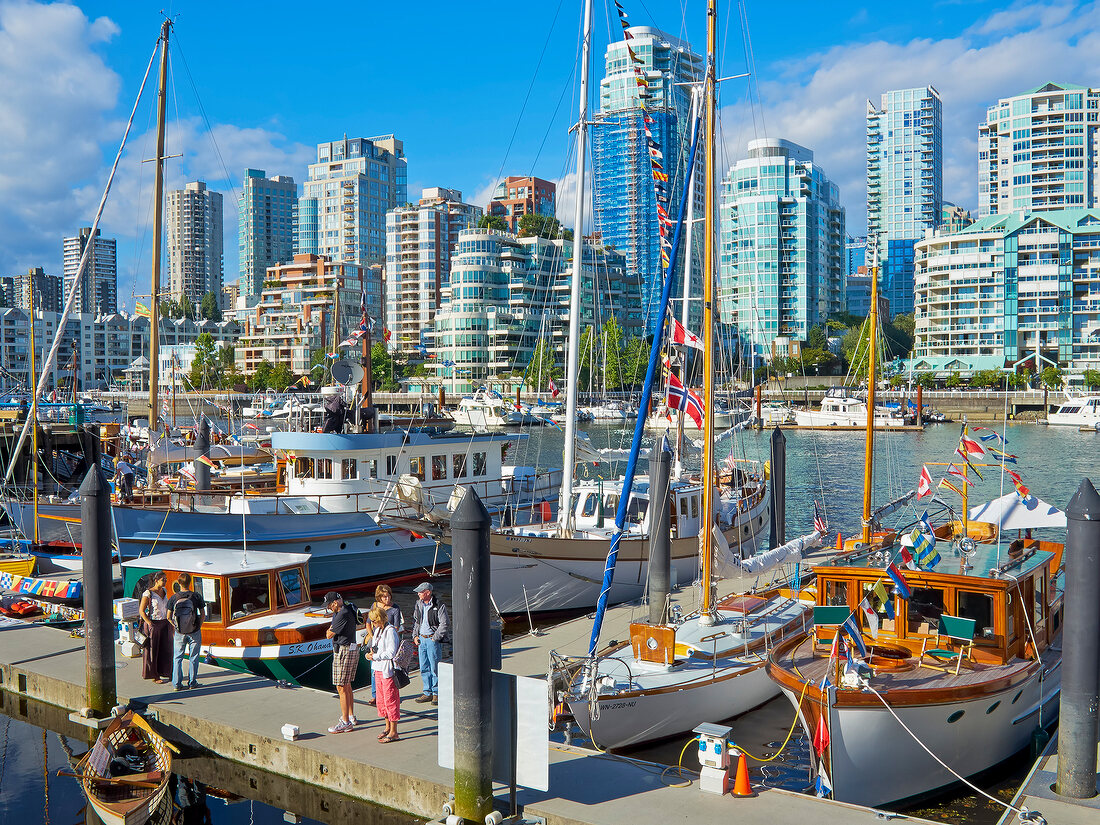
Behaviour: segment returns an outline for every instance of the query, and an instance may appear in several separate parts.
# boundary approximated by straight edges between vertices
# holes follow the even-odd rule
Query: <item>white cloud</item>
[[[900,43],[880,41],[835,47],[792,63],[764,69],[776,79],[760,82],[768,135],[792,140],[812,149],[826,174],[840,186],[842,199],[847,208],[849,232],[863,232],[866,224],[865,112],[868,98],[878,105],[879,95],[885,90],[933,85],[942,95],[944,122],[944,198],[973,209],[977,207],[977,124],[985,119],[986,108],[1000,98],[1015,95],[1049,81],[1100,85],[1094,56],[1100,51],[1100,6],[1096,3],[1078,4],[1057,3],[1016,7],[995,14],[954,38],[938,40],[916,39]],[[727,158],[744,157],[744,146],[750,138],[751,116],[742,103],[724,109],[722,120],[726,127],[746,134],[725,135]]]

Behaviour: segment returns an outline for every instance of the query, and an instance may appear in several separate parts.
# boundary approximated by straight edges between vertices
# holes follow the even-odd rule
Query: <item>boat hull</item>
[[[332,656],[332,640],[319,639],[305,642],[290,644],[255,646],[203,645],[202,654],[212,657],[215,665],[228,669],[288,683],[333,692],[331,660]],[[360,647],[360,660],[352,686],[356,689],[368,686],[371,681],[371,663],[365,656],[365,649]]]

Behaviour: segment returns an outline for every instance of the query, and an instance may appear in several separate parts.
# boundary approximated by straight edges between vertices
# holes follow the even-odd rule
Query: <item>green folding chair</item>
[[[814,643],[812,655],[818,653],[818,646],[824,643],[830,646],[839,626],[843,624],[853,612],[847,605],[833,606],[818,606],[813,607],[814,633]],[[827,634],[818,631],[823,630],[830,630]]]
[[[950,662],[954,661],[954,674],[959,675],[963,658],[973,663],[972,653],[977,620],[941,614],[936,635],[924,638],[918,665],[947,672],[951,671]],[[936,663],[925,663],[926,656],[932,659]],[[958,649],[947,647],[956,642]],[[934,647],[927,647],[934,638]]]

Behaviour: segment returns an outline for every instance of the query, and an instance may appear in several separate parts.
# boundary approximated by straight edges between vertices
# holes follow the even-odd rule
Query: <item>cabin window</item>
[[[614,519],[617,515],[617,511],[620,498],[618,494],[608,494],[604,497],[603,510],[604,517]]]
[[[192,585],[195,592],[202,597],[206,604],[207,615],[206,620],[212,623],[222,623],[222,613],[220,587],[220,579],[216,578],[194,576]]]
[[[682,497],[680,500],[680,513],[686,517],[687,517],[689,511],[687,499]]]
[[[640,524],[644,519],[648,505],[648,501],[644,499],[640,499],[632,496],[628,501],[627,510],[627,521]]]
[[[341,475],[342,479],[349,480],[358,479],[358,465],[356,459],[342,459],[341,464]]]
[[[432,480],[437,481],[446,479],[447,475],[447,463],[445,455],[436,455],[431,457],[431,464]]]
[[[588,517],[596,516],[597,505],[600,497],[596,494],[587,494],[583,502],[582,515]]]
[[[485,476],[487,473],[487,453],[483,452],[473,452],[473,470],[472,474],[474,477]]]
[[[325,458],[315,460],[315,477],[319,479],[332,479],[332,459]]]
[[[893,593],[887,591],[886,587],[880,582],[878,584],[863,582],[862,587],[863,599],[872,609],[878,617],[880,628],[887,631],[895,631],[893,616]],[[863,622],[867,622],[866,615]]]
[[[467,476],[467,463],[465,454],[454,454],[452,457],[452,474],[455,479],[464,478]]]
[[[993,594],[964,591],[959,591],[957,595],[958,606],[957,611],[958,616],[975,620],[975,638],[982,638],[991,639],[995,636],[994,621],[994,599]]]
[[[230,615],[232,619],[243,618],[252,614],[267,612],[270,608],[267,574],[251,575],[252,576],[233,577],[229,579],[230,597]]]
[[[848,581],[831,581],[827,580],[825,586],[825,604],[831,606],[848,606]]]
[[[423,482],[425,478],[425,462],[423,456],[412,456],[410,459],[410,473]]]
[[[368,468],[368,477],[372,479],[377,479],[378,475],[378,459],[370,459],[365,462]]]
[[[1033,594],[1033,609],[1032,626],[1037,629],[1044,623],[1044,607],[1046,603],[1046,593],[1045,589],[1046,583],[1044,575],[1041,572],[1034,577]]]
[[[295,458],[294,467],[295,477],[301,479],[312,478],[314,474],[314,462],[312,458],[304,457]]]
[[[698,497],[693,495],[690,499],[691,509],[691,514],[692,518],[698,518],[699,514],[698,501]]]
[[[945,612],[944,601],[944,590],[937,588],[912,588],[912,597],[907,601],[908,611],[907,621],[909,632],[914,633],[928,634],[935,633],[938,627],[940,616]]]
[[[1006,608],[1007,630],[1007,636],[1008,640],[1012,640],[1016,639],[1016,630],[1014,600],[1013,592],[1010,590],[1006,592]]]
[[[305,589],[302,573],[299,568],[280,571],[277,575],[279,607],[292,607],[302,603]]]

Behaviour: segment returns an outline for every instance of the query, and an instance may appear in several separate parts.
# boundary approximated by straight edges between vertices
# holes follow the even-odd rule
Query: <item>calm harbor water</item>
[[[187,779],[224,785],[212,791],[180,821],[215,824],[354,821],[382,825],[407,825],[415,819],[277,778],[266,778],[217,759],[179,759],[177,769]],[[99,822],[86,808],[77,779],[55,776],[56,770],[70,766],[58,732],[67,730],[61,713],[44,705],[26,721],[12,718],[11,694],[0,694],[5,704],[0,709],[0,822]],[[861,508],[864,435],[858,432],[788,431],[787,436],[787,538],[810,531],[815,500],[823,503],[831,531],[842,530],[847,535],[858,529]],[[1019,457],[1016,468],[1035,495],[1063,509],[1082,478],[1090,474],[1099,482],[1100,436],[1065,428],[1015,424],[1007,429],[1007,451]],[[879,505],[914,487],[922,464],[949,460],[958,442],[961,424],[930,425],[923,433],[877,433],[874,496]],[[790,732],[793,712],[786,700],[776,700],[733,722],[735,740],[756,757],[773,755]],[[781,757],[769,763],[751,763],[754,779],[790,789],[804,789],[808,775],[808,743],[797,727]],[[950,794],[910,813],[943,822],[995,823],[1004,809],[967,791]],[[507,457],[510,462],[543,466],[560,465],[562,433],[545,427],[515,441]],[[1027,758],[1021,758],[982,778],[982,787],[1007,802],[1029,768]],[[741,432],[718,447],[720,457],[732,450],[737,457],[764,462],[768,455],[771,433]],[[630,755],[668,765],[676,765],[687,738],[631,751]],[[590,424],[585,428],[595,447],[628,447],[631,430]],[[972,490],[971,507],[1002,494],[1000,471],[992,467]],[[411,616],[412,588],[394,588],[398,604]],[[591,464],[584,472],[608,477],[620,467]],[[892,518],[910,522],[922,509],[906,508]],[[76,738],[64,740],[78,756],[88,745]],[[697,768],[691,748],[683,757],[684,768]],[[697,451],[685,457],[689,469],[700,464]],[[943,498],[957,508],[957,496],[947,491]],[[439,591],[449,600],[449,584],[443,582]],[[930,466],[934,479],[943,473]],[[1013,489],[1005,478],[1004,493]],[[666,780],[676,782],[675,771]]]

